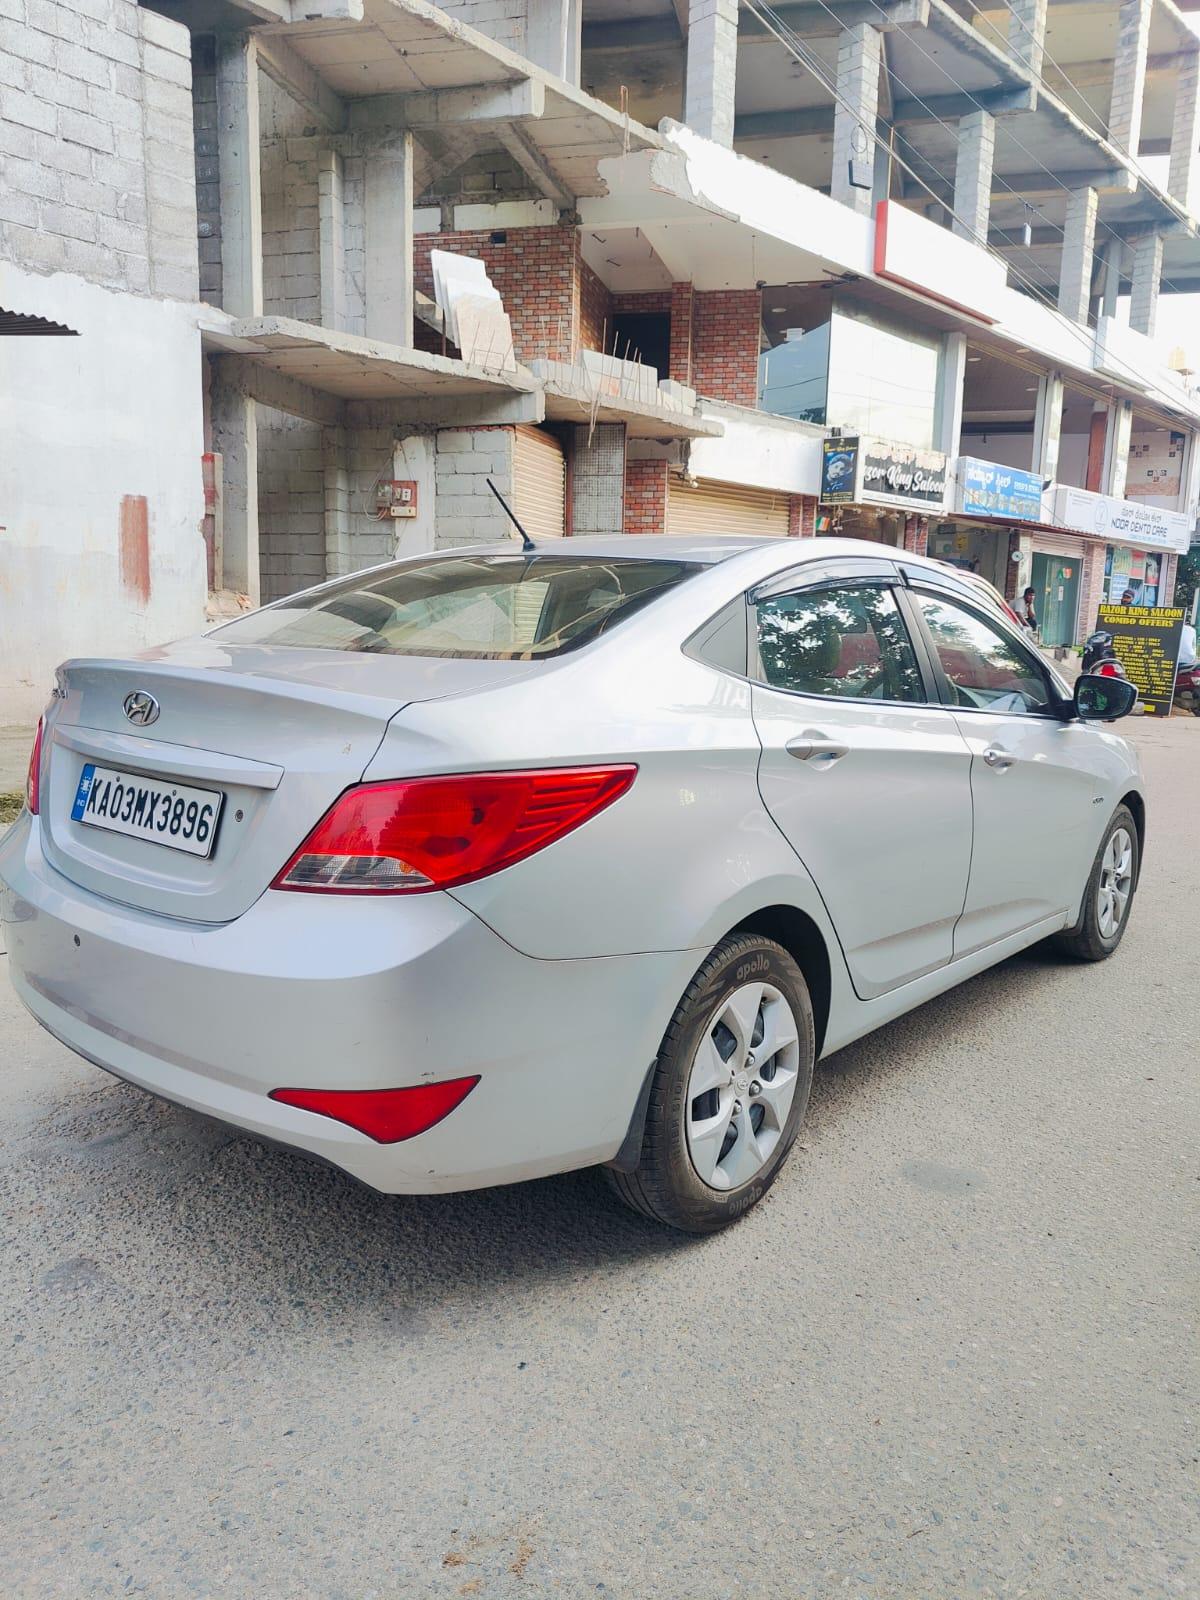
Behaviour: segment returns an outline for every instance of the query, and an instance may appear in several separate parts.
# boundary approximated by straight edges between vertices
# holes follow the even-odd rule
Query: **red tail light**
[[[379,1143],[390,1144],[403,1141],[426,1131],[442,1120],[462,1102],[480,1080],[478,1075],[396,1089],[359,1091],[279,1088],[270,1091],[271,1099],[325,1116],[356,1129]]]
[[[1100,663],[1096,669],[1096,675],[1116,677],[1124,677],[1123,671],[1116,663],[1109,661]]]
[[[40,773],[43,743],[44,719],[39,719],[29,762],[25,794],[26,804],[31,815],[39,814],[40,799]]]
[[[357,786],[342,795],[272,882],[275,889],[345,893],[412,893],[453,887],[491,874],[520,861],[572,831],[627,792],[638,768],[630,766],[541,770],[421,778]]]

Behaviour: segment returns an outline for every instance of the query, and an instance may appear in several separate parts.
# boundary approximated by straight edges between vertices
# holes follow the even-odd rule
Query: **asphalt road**
[[[641,1600],[1151,1597],[1200,1594],[1197,1542],[1197,1232],[1200,1160],[1197,1096],[1200,720],[1132,724],[1149,773],[1153,840],[1130,934],[1114,962],[1084,969],[1034,955],[1012,961],[838,1056],[821,1070],[802,1147],[766,1203],[724,1236],[698,1243],[665,1234],[616,1208],[594,1173],[447,1200],[392,1200],[142,1095],[79,1062],[35,1027],[0,983],[0,1591],[6,1598],[120,1596],[351,1600],[607,1596]]]

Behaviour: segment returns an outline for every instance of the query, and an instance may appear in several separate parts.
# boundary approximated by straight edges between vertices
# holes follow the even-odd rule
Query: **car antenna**
[[[485,479],[487,486],[500,504],[506,514],[521,536],[524,552],[535,552],[537,547],[532,540],[504,497],[490,478]]]

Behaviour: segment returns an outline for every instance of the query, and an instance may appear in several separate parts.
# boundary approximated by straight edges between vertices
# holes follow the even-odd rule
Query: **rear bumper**
[[[344,899],[267,892],[237,921],[217,926],[178,922],[119,906],[77,887],[44,861],[36,819],[22,818],[0,845],[0,904],[16,993],[39,1022],[81,1056],[146,1089],[267,1138],[303,1148],[386,1192],[440,1192],[520,1180],[608,1160],[624,1137],[644,1076],[698,957],[687,951],[571,961],[540,960],[520,955],[451,897],[437,894],[400,899]],[[381,1088],[478,1073],[479,1085],[446,1120],[411,1140],[385,1147],[334,1121],[268,1099],[272,1087]]]

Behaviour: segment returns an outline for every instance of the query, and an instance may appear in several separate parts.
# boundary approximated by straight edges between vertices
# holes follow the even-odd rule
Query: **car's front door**
[[[859,997],[872,998],[951,961],[954,927],[963,907],[971,854],[970,754],[952,713],[927,701],[936,694],[923,646],[915,648],[896,597],[897,577],[809,584],[757,599],[752,608],[752,709],[761,741],[760,789],[767,808],[813,878],[827,906]]]
[[[1097,810],[1108,788],[1101,775],[1103,755],[1094,731],[1077,722],[1064,722],[1053,710],[1059,696],[1037,651],[966,601],[914,587],[908,595],[923,621],[946,699],[972,752],[974,844],[966,903],[955,935],[954,955],[960,957],[1071,908],[1078,901],[1092,858],[1099,825]]]

